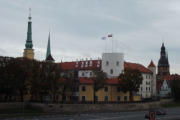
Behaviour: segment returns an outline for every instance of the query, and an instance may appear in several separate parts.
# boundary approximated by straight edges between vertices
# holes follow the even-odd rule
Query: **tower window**
[[[113,74],[113,69],[112,70],[111,68],[110,73]]]
[[[108,60],[107,62],[106,60],[106,66],[110,65],[109,64]]]
[[[119,66],[119,61],[117,61],[116,64],[116,66]]]

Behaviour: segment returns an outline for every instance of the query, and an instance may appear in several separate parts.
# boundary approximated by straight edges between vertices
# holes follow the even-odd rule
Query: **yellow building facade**
[[[104,87],[98,90],[95,94],[95,100],[98,102],[122,102],[129,101],[129,92],[123,93],[125,92],[120,91],[118,86],[116,85],[105,85]],[[94,100],[94,92],[93,85],[87,84],[81,84],[79,87],[79,101],[84,102],[93,102]]]

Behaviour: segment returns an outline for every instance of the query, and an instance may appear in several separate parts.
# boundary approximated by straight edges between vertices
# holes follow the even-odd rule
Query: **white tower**
[[[156,88],[156,67],[151,59],[150,65],[149,63],[148,69],[152,71],[153,75],[151,82],[151,91],[152,97],[155,97],[157,93]]]
[[[103,53],[102,56],[102,68],[103,72],[107,73],[107,76],[110,78],[116,77],[120,75],[124,69],[124,54],[122,53]]]

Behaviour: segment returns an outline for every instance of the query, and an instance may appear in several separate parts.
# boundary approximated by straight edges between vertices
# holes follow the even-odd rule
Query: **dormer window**
[[[84,66],[84,62],[82,60],[81,64],[81,68],[85,67]]]
[[[92,60],[90,60],[89,66],[92,66]]]
[[[78,62],[77,60],[75,67],[77,68],[78,66]]]
[[[100,61],[98,59],[97,63],[97,67],[100,67]]]

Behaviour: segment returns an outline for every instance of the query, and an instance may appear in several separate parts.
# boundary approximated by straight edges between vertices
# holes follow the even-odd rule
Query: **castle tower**
[[[157,92],[156,89],[156,67],[151,59],[150,65],[149,63],[148,69],[152,71],[153,75],[152,79],[151,80],[151,93],[153,97],[155,97]]]
[[[48,42],[46,55],[46,59],[45,60],[50,62],[54,62],[54,60],[51,54],[50,40],[50,31],[49,33]]]
[[[158,76],[157,74],[158,79],[162,78],[163,76],[168,75],[170,74],[169,69],[169,65],[168,56],[165,49],[164,43],[162,43],[161,51],[160,54],[160,58],[158,64]]]
[[[102,71],[108,74],[106,75],[110,78],[118,77],[122,72],[124,69],[124,54],[122,53],[103,53],[102,58]]]
[[[23,56],[24,57],[30,59],[34,59],[34,52],[32,40],[32,25],[31,18],[32,20],[31,14],[31,10],[30,8],[29,18],[28,16],[29,21],[28,22],[27,37],[24,51]]]

